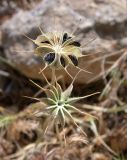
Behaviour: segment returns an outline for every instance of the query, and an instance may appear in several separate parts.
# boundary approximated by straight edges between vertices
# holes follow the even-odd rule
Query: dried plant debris
[[[71,33],[64,31],[53,31],[44,33],[40,27],[41,34],[34,39],[29,38],[25,35],[28,38],[35,44],[35,55],[40,57],[42,61],[45,65],[43,69],[40,69],[41,76],[43,76],[46,82],[46,86],[35,80],[35,81],[30,80],[30,84],[35,85],[40,90],[41,94],[39,95],[38,93],[33,96],[30,93],[21,98],[27,98],[38,102],[28,105],[23,103],[23,109],[11,111],[10,106],[6,107],[9,109],[4,109],[0,103],[0,160],[77,160],[126,160],[127,142],[127,124],[126,89],[126,60],[127,55],[126,48],[99,58],[92,59],[88,64],[101,61],[103,73],[99,73],[103,76],[103,82],[98,82],[97,86],[98,90],[104,89],[103,90],[100,96],[96,98],[96,102],[93,102],[93,99],[89,100],[87,105],[82,99],[99,94],[99,91],[85,96],[79,96],[89,92],[90,88],[95,88],[94,83],[91,87],[90,83],[87,87],[77,86],[76,93],[72,94],[74,87],[74,83],[76,79],[82,72],[87,73],[91,72],[84,70],[79,67],[79,58],[86,56],[82,54],[83,46],[73,32]],[[7,72],[0,71],[1,76],[13,77],[16,75],[16,80],[12,83],[20,83],[22,87],[16,90],[24,92],[24,88],[29,88],[28,83],[28,78],[27,80],[17,73],[13,65],[8,64],[8,61],[4,61],[7,65]],[[58,78],[56,75],[56,71],[61,71],[63,68],[72,79],[71,83],[67,86],[65,84],[59,83]],[[51,82],[48,80],[43,71],[48,68],[52,70]],[[71,66],[78,71],[73,78],[68,70],[68,66]],[[22,0],[21,2],[17,1],[15,3],[22,5],[22,8],[27,7],[31,2]],[[117,54],[121,56],[115,61],[108,61],[107,59]],[[117,7],[122,8],[122,6],[112,0],[111,0],[113,5],[117,5]],[[8,72],[8,68],[12,68],[14,70],[13,74]],[[107,70],[105,69],[108,62],[112,66]],[[99,5],[103,2],[102,1],[98,1]],[[12,95],[13,99],[17,97]],[[95,8],[98,6],[93,6],[91,7]],[[96,75],[93,79],[97,79]],[[11,91],[15,88],[11,87]],[[121,87],[124,88],[121,92]],[[125,12],[124,7],[123,5],[123,10]],[[33,94],[36,90],[32,92]]]

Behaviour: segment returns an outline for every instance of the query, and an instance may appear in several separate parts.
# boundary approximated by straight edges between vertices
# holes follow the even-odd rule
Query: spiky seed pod
[[[83,71],[87,73],[92,73],[78,67],[78,59],[81,57],[86,56],[82,54],[82,50],[80,42],[77,41],[75,36],[66,32],[60,32],[56,31],[52,32],[43,33],[41,29],[40,29],[42,34],[40,35],[34,40],[30,38],[25,35],[28,38],[34,42],[37,46],[35,50],[35,52],[37,55],[42,57],[45,63],[45,67],[40,71],[40,73],[44,71],[48,66],[52,68],[51,69],[55,70],[58,69],[64,69],[71,78],[73,78],[67,70],[67,67],[70,65],[74,66],[78,69]]]
[[[37,46],[36,50],[35,48],[35,53],[40,56],[42,56],[44,61],[48,66],[55,67],[55,69],[61,69],[61,67],[66,67],[70,64],[76,66],[78,65],[78,58],[83,56],[81,50],[80,45],[81,47],[80,42],[76,41],[74,36],[66,32],[53,32],[43,33],[42,31],[42,34],[38,36],[35,40],[32,40]]]

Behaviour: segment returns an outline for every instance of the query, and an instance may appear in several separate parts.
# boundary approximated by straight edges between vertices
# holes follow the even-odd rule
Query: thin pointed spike
[[[32,41],[33,42],[35,42],[33,39],[24,34],[21,34],[24,36],[28,39]]]
[[[57,96],[54,95],[54,96],[56,99],[56,101],[59,96],[59,94],[55,86],[53,85],[51,84],[53,83],[50,83],[42,71],[42,74],[48,84],[48,85],[53,87],[53,91],[55,91],[54,94],[55,92]],[[57,82],[56,77],[55,77],[55,81],[53,82]],[[55,76],[55,74],[53,75]]]
[[[87,45],[91,43],[97,39],[97,37],[93,37],[93,38],[83,45],[82,48],[87,46]]]
[[[80,58],[85,57],[86,57],[98,54],[103,53],[99,51],[99,52],[92,53],[80,56],[82,57]]]
[[[71,83],[71,85],[72,85],[81,71],[80,69],[76,74]]]
[[[45,91],[47,90],[36,83],[34,81],[30,80],[30,82],[31,82],[36,86],[42,90]]]
[[[79,97],[69,98],[68,103],[71,102],[73,102],[74,100],[74,102],[79,100],[87,98],[92,96],[95,95],[99,94],[101,92],[96,92],[85,96]]]
[[[56,108],[53,112],[54,119],[56,119],[58,115],[59,111],[59,108]]]
[[[73,30],[70,35],[73,36],[78,28],[79,27],[79,23]]]
[[[47,110],[50,109],[56,108],[56,105],[54,105],[46,108]]]
[[[69,108],[71,108],[76,111],[80,113],[91,117],[95,119],[96,119],[98,118],[86,112],[84,112],[71,105],[68,105]]]
[[[91,129],[95,135],[97,138],[98,136],[98,139],[106,149],[110,152],[115,155],[117,155],[115,151],[114,151],[107,145],[99,134],[95,123],[93,119],[91,122]]]
[[[98,120],[98,118],[86,112],[84,112],[85,115],[93,118],[94,119]]]
[[[54,104],[56,104],[56,100],[55,102],[54,100],[50,98],[45,98]]]
[[[100,92],[96,92],[82,97],[78,97],[81,98],[81,99],[90,97],[94,95],[100,94]]]
[[[86,73],[93,74],[93,73],[86,70],[82,69],[77,66],[75,66],[76,68]]]
[[[40,101],[40,99],[38,98],[36,98],[28,96],[22,96],[22,97],[34,100]]]
[[[40,32],[41,30],[42,35],[44,35],[49,41],[52,45],[54,45],[53,41],[50,39],[48,37],[42,30],[40,26],[39,27]]]
[[[42,30],[41,26],[38,27],[40,31],[43,35],[45,34]]]
[[[51,84],[53,83],[50,83],[42,71],[42,74],[46,81],[49,86],[53,86],[52,87],[53,90],[50,90],[54,96],[56,100],[57,100],[57,99],[59,96],[59,94],[55,86],[53,85]],[[58,80],[54,81],[57,82],[57,81]],[[56,94],[55,95],[55,93],[56,93]]]
[[[39,74],[40,74],[48,67],[47,63],[44,68],[40,70]]]
[[[68,107],[82,114],[85,114],[83,113],[85,112],[81,111],[75,107],[71,105],[65,105]]]
[[[48,85],[52,85],[50,83],[43,72],[42,73],[42,74]]]
[[[21,53],[19,52],[24,53],[30,53],[35,51],[22,51],[14,50],[10,50],[13,52],[17,52]]]
[[[67,71],[67,67],[68,67],[67,65],[65,69],[64,67],[64,69],[71,79],[73,79],[73,78],[69,72]]]
[[[79,127],[70,113],[64,108],[63,109],[65,112],[70,118],[73,122],[82,132],[85,136],[87,136],[85,132],[83,131],[81,127]]]
[[[93,60],[89,61],[90,64],[100,60],[108,58],[114,56],[121,54],[121,52],[120,51],[107,55],[104,56],[103,54],[101,57],[98,57]]]
[[[62,128],[63,127],[64,129],[65,123],[65,115],[62,108],[60,110],[63,120]]]
[[[43,72],[42,73],[42,74],[46,81],[48,85],[53,87],[53,88],[57,93],[58,94],[57,90],[56,89],[48,80]],[[56,97],[56,99],[57,99],[57,98]]]

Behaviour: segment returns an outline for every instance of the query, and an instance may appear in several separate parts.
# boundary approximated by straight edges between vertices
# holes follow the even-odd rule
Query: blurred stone
[[[112,158],[103,154],[99,153],[94,153],[92,156],[92,160],[111,160]]]
[[[69,1],[64,0],[61,2],[58,0],[44,0],[34,8],[28,11],[20,10],[11,18],[3,23],[0,27],[2,31],[2,45],[4,48],[5,55],[8,60],[13,63],[16,69],[28,77],[38,79],[43,79],[42,75],[38,74],[39,71],[44,65],[41,58],[35,56],[33,50],[34,52],[34,44],[23,36],[22,34],[25,34],[32,38],[36,38],[36,36],[40,33],[38,27],[41,26],[44,31],[50,31],[56,27],[61,30],[66,30],[71,32],[77,27],[76,34],[84,45],[93,37],[96,35],[97,39],[88,45],[83,48],[83,53],[86,54],[100,52],[102,53],[94,55],[82,58],[80,61],[80,67],[87,70],[92,72],[94,74],[83,73],[78,76],[77,83],[87,83],[93,79],[94,82],[96,76],[100,78],[99,74],[102,72],[102,59],[99,60],[93,63],[88,62],[95,59],[98,57],[102,57],[105,55],[113,53],[117,51],[117,45],[118,41],[126,37],[127,33],[127,17],[125,12],[117,6],[108,3],[103,3],[103,0],[99,3],[95,1],[91,0],[90,1],[86,0],[72,0],[74,1],[68,0]],[[76,71],[74,67],[71,67],[70,72],[74,77]],[[48,69],[45,73],[47,77],[51,78],[51,73]],[[65,81],[71,80],[63,70]],[[114,62],[119,56],[113,56]],[[111,65],[106,65],[105,69],[107,70]],[[61,71],[58,71],[58,75],[61,75]],[[57,24],[55,27],[55,23]]]

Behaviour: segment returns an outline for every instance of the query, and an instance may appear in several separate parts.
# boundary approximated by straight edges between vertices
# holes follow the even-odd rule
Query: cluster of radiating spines
[[[71,114],[74,112],[88,116],[93,117],[92,115],[84,111],[82,111],[74,106],[74,103],[82,99],[89,97],[93,95],[98,94],[98,92],[88,95],[80,97],[71,97],[72,92],[73,88],[73,84],[76,78],[80,72],[80,70],[75,76],[71,84],[69,85],[67,89],[63,91],[61,87],[58,83],[59,82],[55,81],[55,85],[52,85],[47,79],[43,73],[42,73],[44,77],[48,84],[49,88],[46,89],[41,87],[33,82],[33,83],[41,89],[46,93],[47,97],[45,100],[46,104],[47,102],[46,112],[47,110],[50,116],[50,120],[49,125],[51,122],[51,120],[54,124],[57,123],[61,124],[61,125],[63,128],[67,119],[68,121],[68,119],[73,122],[76,126],[80,128],[83,133],[85,134],[82,129],[78,126],[75,120],[75,117]],[[39,117],[41,116],[41,112],[40,111],[35,113],[36,116]],[[36,98],[36,100],[41,100]],[[48,124],[47,127],[49,126]],[[44,102],[44,99],[43,100]]]
[[[66,70],[69,65],[72,65],[79,69],[80,69],[78,66],[78,58],[85,56],[83,54],[82,56],[81,46],[80,42],[76,41],[74,36],[69,34],[70,33],[62,32],[49,32],[47,33],[43,33],[40,35],[34,40],[32,40],[37,46],[36,50],[35,48],[35,53],[40,56],[43,57],[44,63],[45,61],[45,67],[40,71],[42,72],[49,66],[53,68],[58,69],[64,68]],[[80,70],[82,70],[89,73],[89,72],[82,69]]]

